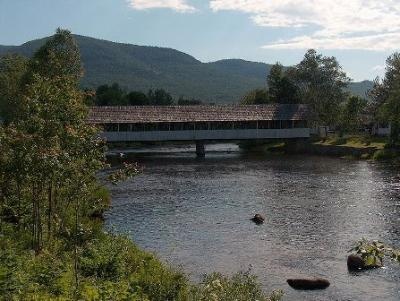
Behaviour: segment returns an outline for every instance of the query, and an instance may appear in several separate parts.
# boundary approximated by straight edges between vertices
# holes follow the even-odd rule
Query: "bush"
[[[233,300],[242,301],[279,301],[283,295],[283,291],[276,291],[270,296],[266,296],[263,292],[259,284],[256,280],[256,276],[251,276],[249,272],[241,272],[229,278],[218,273],[215,273],[205,277],[199,291],[196,300],[203,301],[229,301]]]
[[[360,256],[364,261],[366,266],[375,267],[379,267],[383,266],[383,261],[385,257],[391,259],[400,263],[400,251],[393,248],[387,246],[383,243],[379,241],[368,241],[367,239],[363,238],[356,243],[349,251],[354,253],[356,255]]]
[[[126,246],[124,246],[122,240],[111,236],[104,235],[101,239],[97,239],[88,245],[84,250],[80,260],[80,270],[82,275],[86,277],[97,277],[103,279],[112,279],[117,281],[124,276],[126,272],[125,263],[126,263],[125,256]]]
[[[399,156],[398,152],[394,150],[388,149],[383,149],[375,152],[373,156],[373,159],[377,161],[381,161],[390,160],[394,159]]]

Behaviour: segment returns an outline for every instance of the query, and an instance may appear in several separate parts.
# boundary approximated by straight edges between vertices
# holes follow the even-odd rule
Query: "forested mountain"
[[[350,83],[349,88],[349,90],[352,94],[360,96],[365,98],[369,98],[366,94],[367,92],[373,88],[373,82],[368,80],[363,80],[365,81],[358,82],[354,82]]]
[[[86,88],[95,88],[100,85],[116,82],[126,89],[146,91],[150,89],[161,88],[169,92],[176,98],[180,97],[200,99],[204,102],[227,103],[236,102],[250,90],[264,87],[271,65],[263,63],[251,62],[238,59],[228,59],[210,63],[203,63],[189,55],[173,49],[156,47],[140,46],[118,43],[76,35],[75,36],[80,49],[85,70],[85,75],[82,81],[82,86]],[[0,46],[0,54],[14,52],[30,57],[47,39],[40,39],[25,43],[20,46]],[[368,81],[358,83],[352,83],[350,88],[355,94],[363,96],[372,83]]]

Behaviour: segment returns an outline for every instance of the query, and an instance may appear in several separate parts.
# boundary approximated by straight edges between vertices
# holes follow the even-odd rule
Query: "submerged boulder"
[[[330,283],[329,281],[325,279],[316,278],[314,279],[288,279],[287,282],[292,288],[299,290],[315,290],[324,289],[328,287],[329,287]]]
[[[264,223],[265,219],[262,215],[258,214],[254,214],[256,215],[251,219],[254,223],[259,224],[260,224]]]

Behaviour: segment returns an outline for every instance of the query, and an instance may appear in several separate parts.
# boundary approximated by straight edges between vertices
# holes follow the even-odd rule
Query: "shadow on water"
[[[155,252],[166,261],[182,267],[196,281],[204,274],[217,271],[229,274],[250,268],[256,274],[266,290],[282,288],[286,291],[285,300],[379,300],[399,301],[400,297],[400,268],[389,263],[387,268],[355,274],[348,273],[346,266],[347,251],[353,243],[362,237],[381,240],[400,247],[400,224],[399,173],[391,166],[366,162],[320,157],[242,152],[234,145],[207,146],[208,151],[205,159],[196,159],[192,146],[165,149],[158,151],[153,149],[128,152],[128,159],[137,161],[145,167],[143,173],[132,180],[111,188],[113,196],[113,206],[106,216],[108,226],[120,232],[128,232],[138,244],[148,250]],[[296,292],[287,286],[286,278],[317,276],[328,278],[332,284],[327,290],[316,292]],[[248,219],[256,213],[262,213],[266,219],[262,226],[256,226]]]

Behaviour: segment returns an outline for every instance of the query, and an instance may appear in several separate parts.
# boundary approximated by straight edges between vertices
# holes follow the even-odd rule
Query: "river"
[[[108,228],[118,232],[128,233],[137,244],[146,250],[154,252],[164,261],[181,268],[195,281],[199,281],[203,274],[217,271],[227,274],[249,270],[256,275],[265,290],[283,289],[285,293],[284,300],[290,301],[313,300],[371,300],[400,301],[400,266],[386,260],[386,268],[356,273],[348,273],[346,265],[347,250],[360,238],[378,239],[400,248],[400,171],[387,164],[323,157],[274,154],[270,155],[242,153],[235,144],[207,145],[206,159],[195,159],[193,147],[186,146],[136,149],[129,157],[139,162],[144,169],[140,175],[131,180],[112,187],[112,208],[107,212],[106,223]],[[286,278],[321,276],[331,281],[331,287],[322,291],[295,291],[286,284]],[[256,212],[265,216],[265,223],[259,227],[249,220]]]

